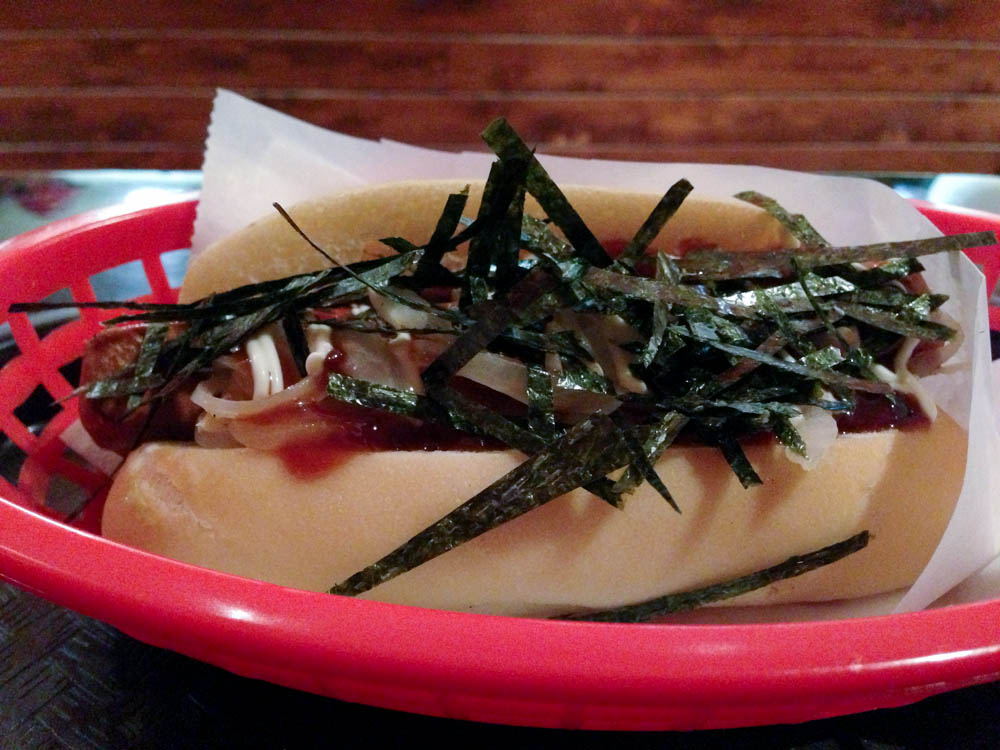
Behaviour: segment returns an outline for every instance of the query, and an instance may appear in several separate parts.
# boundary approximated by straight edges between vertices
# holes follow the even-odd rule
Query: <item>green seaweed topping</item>
[[[552,222],[558,226],[579,255],[593,265],[603,267],[610,264],[611,260],[601,244],[584,222],[565,196],[538,161],[532,152],[505,119],[497,118],[483,131],[482,136],[487,145],[496,153],[501,163],[522,162],[527,163],[526,180],[527,191],[536,198]]]
[[[682,179],[671,186],[616,260],[616,264],[630,268],[634,267],[636,262],[646,254],[646,250],[662,229],[665,224],[676,212],[693,187],[689,181]]]
[[[551,619],[609,623],[641,623],[697,608],[736,597],[781,581],[802,575],[818,568],[831,564],[865,548],[869,541],[869,532],[863,531],[847,539],[808,553],[793,556],[779,564],[727,581],[683,592],[670,594],[644,602],[602,611],[565,614]]]
[[[996,238],[994,232],[976,232],[958,235],[856,246],[836,247],[805,246],[796,249],[753,252],[705,249],[689,252],[678,264],[683,274],[703,280],[714,280],[759,277],[787,277],[793,273],[792,260],[797,257],[804,268],[811,269],[826,266],[837,266],[849,263],[875,262],[955,251],[995,244]]]
[[[562,435],[507,474],[383,558],[330,589],[333,594],[358,595],[483,533],[571,491],[598,479],[628,463],[629,452],[618,426],[607,416],[598,414],[571,427]]]
[[[735,195],[735,197],[764,209],[790,231],[793,236],[803,245],[815,247],[828,247],[829,243],[822,237],[802,214],[791,214],[782,207],[778,202],[771,198],[755,191],[745,191]]]
[[[847,316],[876,327],[905,336],[909,336],[929,340],[947,340],[953,337],[955,332],[947,326],[931,321],[911,318],[907,313],[916,310],[905,305],[898,314],[891,311],[854,303],[846,302],[840,306]]]
[[[649,337],[642,351],[637,358],[637,366],[649,366],[657,356],[663,343],[667,325],[671,321],[671,317],[668,305],[658,299],[653,302],[652,319],[652,325]],[[680,282],[676,266],[670,258],[663,253],[656,253],[656,280],[661,283],[675,285]]]
[[[136,378],[148,378],[154,375],[156,364],[169,331],[169,326],[162,324],[153,324],[146,327],[134,370]],[[139,393],[131,392],[126,402],[127,411],[133,411],[141,405],[143,398]],[[94,398],[89,392],[88,397]]]
[[[535,365],[528,365],[526,369],[526,395],[529,407],[528,426],[530,430],[545,440],[551,440],[557,432],[557,425],[554,407],[554,389],[551,375],[543,366]]]
[[[659,443],[662,443],[662,438],[654,438],[650,443],[652,448],[647,450],[647,445],[640,440],[633,425],[629,424],[618,412],[613,412],[610,417],[620,431],[620,437],[628,451],[630,460],[630,465],[627,470],[636,473],[652,486],[660,495],[678,514],[682,511],[658,474],[650,457],[650,453],[655,456],[658,452]],[[618,497],[623,493],[623,489],[626,485],[616,483],[611,489]],[[662,428],[658,433],[663,434]]]

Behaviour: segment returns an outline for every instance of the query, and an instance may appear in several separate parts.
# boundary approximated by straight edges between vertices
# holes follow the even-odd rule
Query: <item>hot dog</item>
[[[270,324],[281,385],[270,398],[276,406],[255,412],[245,360],[202,366],[203,388],[194,395],[211,412],[198,428],[201,442],[228,448],[153,441],[134,450],[114,479],[103,514],[103,533],[111,539],[194,564],[301,588],[325,591],[386,556],[526,463],[526,453],[542,453],[589,417],[638,410],[650,390],[685,394],[673,401],[689,432],[683,442],[655,455],[655,469],[681,514],[646,480],[616,508],[593,495],[622,478],[619,463],[603,486],[591,477],[560,496],[360,593],[368,598],[456,610],[539,616],[612,608],[738,576],[867,530],[869,546],[844,560],[738,598],[739,603],[817,601],[867,595],[907,586],[927,563],[951,515],[962,481],[961,471],[922,472],[930,462],[964,467],[967,435],[945,412],[921,420],[933,406],[908,403],[898,388],[921,394],[907,366],[917,341],[897,331],[891,344],[883,326],[896,327],[865,305],[851,316],[794,291],[795,283],[819,296],[823,285],[797,266],[793,276],[752,284],[714,279],[684,286],[682,299],[661,300],[672,261],[662,260],[655,280],[592,261],[587,271],[557,257],[571,229],[558,232],[547,264],[609,294],[632,294],[628,308],[616,312],[594,301],[553,307],[528,333],[572,338],[606,386],[603,393],[574,382],[541,396],[523,396],[530,365],[553,383],[570,368],[544,348],[526,351],[524,341],[503,340],[494,352],[481,345],[451,377],[465,400],[487,397],[490,413],[549,434],[517,450],[489,430],[435,424],[437,412],[378,411],[326,383],[378,382],[398,394],[428,391],[427,369],[439,366],[460,334],[479,325],[425,312],[437,294],[442,309],[473,311],[489,307],[490,295],[470,300],[474,285],[447,286],[468,260],[463,246],[447,247],[434,274],[414,260],[407,274],[428,273],[423,284],[393,285],[387,298],[371,288],[358,298],[368,310],[350,312],[353,326],[332,324],[344,309],[314,315],[312,325],[331,328],[329,339],[309,350],[324,360],[303,368],[277,325]],[[375,187],[303,204],[259,222],[209,248],[191,264],[180,298],[188,306],[235,289],[352,264],[363,274],[389,252],[382,237],[433,238],[448,197],[462,194],[465,182],[418,182]],[[632,267],[691,251],[689,272],[704,274],[705,248],[736,248],[760,255],[796,246],[798,239],[770,214],[745,202],[691,199],[684,201],[652,243],[662,255],[636,257]],[[590,233],[608,245],[629,239],[658,205],[659,196],[565,187],[563,193]],[[636,364],[650,336],[631,308],[670,317],[697,306],[690,294],[710,305],[710,310],[670,320],[658,335],[664,348],[712,350],[718,378],[731,379],[694,401],[691,375]],[[807,434],[830,430],[830,413],[849,401],[862,411],[867,399],[880,399],[882,429],[822,439]],[[792,462],[785,444],[748,431],[741,444],[705,431],[726,420],[739,426],[792,425],[804,440],[809,461]],[[858,264],[819,278],[846,283],[829,298],[857,307],[872,269]],[[886,352],[853,368],[827,364],[861,349],[858,329],[872,329]],[[889,285],[913,309],[925,305],[918,329],[940,332],[911,276]],[[820,374],[809,395],[786,379],[748,383],[759,366],[780,372]],[[523,247],[505,294],[541,265]],[[752,401],[765,388],[786,390],[797,411]],[[632,416],[615,426],[647,438],[651,416]],[[482,186],[471,185],[463,213],[481,217]],[[781,323],[766,332],[754,331],[758,302]],[[524,211],[538,218],[550,214],[529,196]],[[746,457],[753,475],[733,473]],[[934,364],[936,347],[924,346],[923,357]],[[767,301],[745,296],[778,289]],[[523,311],[508,311],[508,332]],[[799,299],[783,310],[783,292]],[[613,273],[632,280],[627,293]],[[484,273],[500,274],[497,260]]]

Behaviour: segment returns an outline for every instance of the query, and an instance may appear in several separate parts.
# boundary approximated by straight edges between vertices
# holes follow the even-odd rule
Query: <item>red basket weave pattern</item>
[[[115,311],[83,309],[77,318],[41,336],[25,314],[7,314],[9,303],[39,301],[65,288],[78,303],[96,300],[90,277],[121,265],[140,262],[150,293],[141,297],[140,301],[175,302],[178,290],[170,285],[162,260],[163,254],[188,247],[197,203],[193,200],[121,215],[116,211],[88,213],[29,233],[0,244],[0,276],[3,280],[2,322],[7,322],[18,351],[0,371],[0,430],[26,457],[16,484],[0,476],[0,495],[33,509],[57,515],[45,502],[54,486],[64,493],[69,485],[91,496],[106,483],[106,475],[63,444],[60,435],[76,419],[76,402],[71,397],[74,388],[62,371],[79,357],[85,343]],[[50,395],[56,413],[40,431],[33,431],[19,417],[16,411],[40,386]],[[93,511],[74,520],[74,525],[97,530]]]

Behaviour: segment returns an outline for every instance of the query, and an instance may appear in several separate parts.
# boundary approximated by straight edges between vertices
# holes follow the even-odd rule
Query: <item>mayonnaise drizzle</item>
[[[275,341],[273,328],[269,326],[249,338],[246,343],[246,350],[253,380],[253,399],[264,398],[284,390],[283,375]]]
[[[893,362],[894,372],[883,366],[876,364],[871,368],[878,379],[890,385],[898,391],[912,395],[930,421],[935,421],[937,414],[937,407],[933,398],[920,381],[919,377],[910,372],[907,368],[908,362],[921,339],[913,337],[906,337],[897,352]]]
[[[269,326],[248,339],[245,346],[253,381],[253,399],[265,398],[280,392],[285,388],[280,360],[275,339],[276,331],[273,326]],[[305,363],[307,376],[315,375],[322,370],[326,357],[333,348],[329,326],[318,324],[310,324],[305,328],[306,340],[309,351]]]
[[[306,327],[306,339],[309,352],[305,362],[306,373],[311,376],[316,374],[322,370],[327,355],[332,351],[331,334],[329,326],[318,324],[311,324]]]

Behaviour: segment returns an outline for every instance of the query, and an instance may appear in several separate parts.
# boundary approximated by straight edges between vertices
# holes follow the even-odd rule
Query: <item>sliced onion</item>
[[[939,308],[933,312],[930,317],[931,321],[950,327],[956,332],[952,337],[942,342],[925,343],[909,358],[907,366],[910,371],[919,375],[926,375],[933,374],[957,352],[963,343],[964,337],[962,327],[955,318]]]
[[[499,354],[484,351],[477,354],[463,367],[456,374],[506,395],[523,403],[527,403],[526,388],[526,368],[521,362]]]
[[[447,330],[452,328],[451,324],[442,318],[399,302],[386,296],[370,290],[368,294],[369,301],[372,307],[380,317],[396,329],[428,329]],[[387,291],[391,291],[395,296],[412,301],[418,304],[427,305],[426,301],[412,290],[388,286]]]
[[[612,381],[620,392],[645,393],[647,389],[645,383],[633,375],[629,366],[635,357],[619,345],[640,339],[635,330],[618,315],[611,315],[565,311],[558,311],[553,318],[558,325],[575,332],[590,351],[605,376]]]
[[[786,447],[785,452],[787,457],[807,470],[813,469],[820,463],[838,435],[838,427],[836,421],[830,412],[819,407],[808,405],[798,407],[802,415],[791,419],[792,424],[799,434],[805,444],[806,452],[805,457]]]
[[[191,396],[191,400],[207,412],[217,417],[232,419],[242,419],[258,415],[285,405],[316,400],[325,394],[318,379],[309,377],[274,395],[259,399],[247,400],[237,400],[220,398],[211,393],[219,384],[214,378],[198,383]]]
[[[203,448],[218,449],[237,447],[241,445],[230,433],[229,426],[232,420],[217,417],[207,412],[203,412],[195,424],[194,440],[197,445]]]
[[[283,335],[272,325],[263,329],[248,339],[245,343],[245,349],[250,363],[254,386],[253,399],[262,399],[279,392],[284,389],[283,377],[280,360],[275,339],[276,335]]]
[[[254,420],[228,420],[228,430],[231,438],[242,446],[264,451],[275,451],[287,445],[322,439],[336,430],[336,426],[329,418],[325,418],[304,407],[280,411],[275,417],[260,421]]]
[[[527,403],[525,366],[519,361],[492,352],[480,352],[457,373],[461,376],[504,394],[522,403]],[[610,410],[619,402],[613,396],[581,390],[556,388],[554,394],[554,409],[562,422],[575,423],[588,417],[598,410]]]
[[[344,374],[351,377],[418,393],[422,393],[422,381],[408,351],[408,346],[393,345],[390,340],[378,334],[348,330],[335,330],[330,333],[333,346],[343,353],[344,357],[339,366]]]

